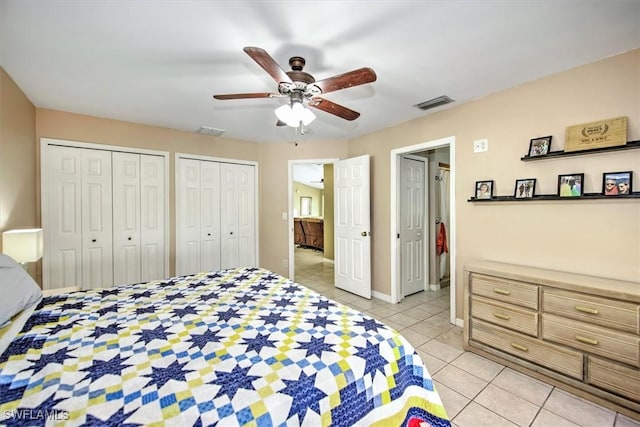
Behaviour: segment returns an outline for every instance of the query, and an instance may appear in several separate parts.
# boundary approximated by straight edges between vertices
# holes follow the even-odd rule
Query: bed
[[[15,330],[15,336],[3,337],[6,349],[0,348],[0,425],[29,425],[161,425],[348,426],[448,426],[447,416],[429,374],[413,347],[401,335],[370,317],[324,297],[303,286],[267,270],[258,268],[240,268],[209,272],[145,283],[41,297],[32,307],[15,314],[0,331]]]

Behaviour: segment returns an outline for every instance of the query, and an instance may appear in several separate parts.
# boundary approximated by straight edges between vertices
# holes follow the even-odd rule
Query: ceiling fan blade
[[[365,67],[315,82],[314,85],[321,89],[322,93],[326,93],[338,90],[356,86],[369,83],[376,81],[377,77],[373,69]]]
[[[286,126],[286,123],[280,120],[278,120],[277,119],[276,126]]]
[[[280,96],[279,94],[267,93],[242,93],[240,94],[229,94],[213,95],[214,99],[223,100],[239,99],[258,98],[271,98]]]
[[[271,56],[263,49],[256,47],[245,47],[243,50],[271,76],[278,84],[284,82],[293,84],[293,81]]]
[[[360,115],[360,113],[343,106],[335,103],[326,99],[318,97],[314,97],[309,100],[308,105],[310,106],[337,116],[350,121],[357,119]]]

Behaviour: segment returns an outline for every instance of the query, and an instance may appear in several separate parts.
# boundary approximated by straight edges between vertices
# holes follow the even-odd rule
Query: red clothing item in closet
[[[436,245],[436,249],[437,255],[441,255],[443,253],[448,253],[448,249],[446,232],[444,223],[441,222],[440,225],[439,231],[437,237]]]

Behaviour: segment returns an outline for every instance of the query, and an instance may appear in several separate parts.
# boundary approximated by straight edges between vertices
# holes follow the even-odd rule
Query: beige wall
[[[495,195],[512,195],[516,178],[538,178],[536,194],[556,193],[557,174],[585,172],[585,192],[600,192],[603,172],[632,170],[636,179],[634,191],[640,191],[640,149],[524,163],[519,159],[527,153],[530,138],[553,135],[552,150],[563,149],[566,126],[620,116],[629,117],[628,140],[640,140],[640,49],[631,52],[542,79],[351,141],[349,145],[349,157],[369,153],[372,157],[372,242],[374,291],[390,294],[390,150],[450,136],[455,136],[456,221],[457,233],[457,312],[462,313],[463,265],[483,259],[515,263],[627,280],[640,281],[640,199],[624,200],[581,200],[493,203],[469,203],[475,180],[495,179]],[[473,154],[473,139],[489,138],[489,152]]]
[[[293,184],[293,202],[294,212],[296,212],[298,216],[302,216],[300,197],[311,197],[311,214],[306,216],[322,217],[322,199],[323,191],[314,187],[295,182]]]
[[[324,164],[324,225],[324,245],[323,250],[325,259],[332,260],[334,259],[334,177],[333,179],[334,168],[334,164]]]
[[[288,143],[264,144],[260,145],[260,195],[261,199],[260,208],[260,265],[282,275],[288,276],[288,268],[283,266],[283,261],[288,259],[288,240],[289,232],[287,226],[287,221],[282,219],[282,213],[286,213],[288,208],[288,174],[289,160],[346,158],[348,143],[344,141],[321,141],[319,142],[302,142],[298,146]]]
[[[35,131],[36,109],[21,90],[4,70],[0,67],[0,232],[16,228],[30,228],[39,226],[39,219],[36,215],[36,167],[35,160],[36,152]],[[36,265],[29,265],[31,274],[37,278]],[[0,238],[0,252],[3,245]]]

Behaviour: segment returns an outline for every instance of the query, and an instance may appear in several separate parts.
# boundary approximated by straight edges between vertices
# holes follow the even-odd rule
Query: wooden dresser
[[[640,283],[608,279],[494,262],[480,262],[465,266],[464,342],[467,350],[477,353],[634,418],[640,420]]]

